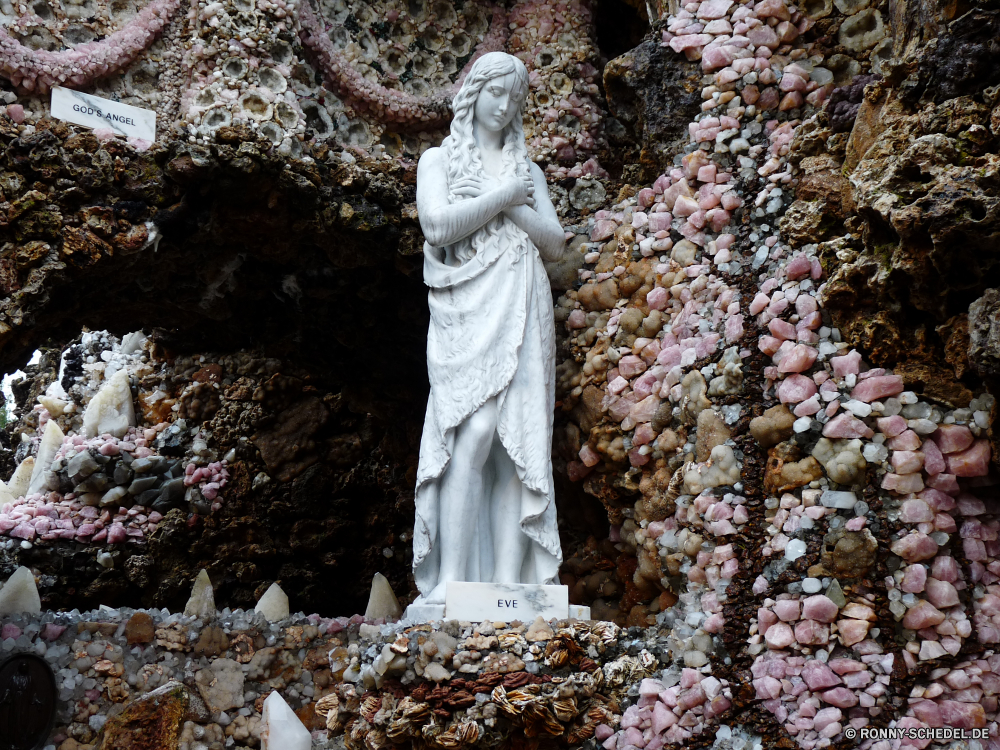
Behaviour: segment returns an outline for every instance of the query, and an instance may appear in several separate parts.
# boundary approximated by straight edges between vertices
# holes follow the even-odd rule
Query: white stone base
[[[591,620],[591,611],[589,606],[569,604],[569,618],[579,620]]]
[[[406,609],[403,615],[403,619],[409,621],[419,623],[439,621],[444,620],[445,606],[433,604],[410,604]]]
[[[445,605],[427,604],[412,604],[407,607],[402,619],[413,622],[432,622],[444,620],[458,620],[477,623],[485,621],[508,622],[515,620],[528,623],[540,616],[546,620],[561,619],[590,620],[590,607],[568,604],[568,586],[547,586],[531,584],[504,584],[457,582],[448,584]]]
[[[569,613],[568,587],[531,584],[510,584],[467,582],[451,582],[447,585],[445,613],[447,618],[473,622],[491,621],[508,622],[515,620],[531,622],[540,616],[546,620],[567,618]]]

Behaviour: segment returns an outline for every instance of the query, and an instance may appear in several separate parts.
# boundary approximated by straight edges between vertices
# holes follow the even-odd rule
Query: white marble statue
[[[417,477],[413,567],[421,604],[443,604],[447,581],[554,584],[562,558],[554,502],[551,456],[553,425],[555,352],[552,294],[541,259],[556,260],[563,254],[564,236],[541,169],[527,158],[522,117],[529,76],[520,60],[503,52],[486,53],[475,63],[454,100],[450,136],[419,158],[416,201],[424,236],[424,280],[430,289],[427,358],[431,389],[424,422]]]

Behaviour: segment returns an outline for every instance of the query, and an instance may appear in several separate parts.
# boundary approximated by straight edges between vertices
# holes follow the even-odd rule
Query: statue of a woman
[[[555,344],[552,295],[542,261],[561,257],[565,240],[541,169],[528,159],[521,120],[529,79],[524,65],[514,56],[496,51],[482,56],[473,66],[455,98],[452,129],[440,148],[426,150],[418,164],[417,205],[424,236],[424,281],[429,287],[430,320],[427,355],[431,389],[424,423],[417,476],[413,567],[421,604],[443,604],[447,581],[554,584],[561,558],[554,502],[551,455],[553,425]]]

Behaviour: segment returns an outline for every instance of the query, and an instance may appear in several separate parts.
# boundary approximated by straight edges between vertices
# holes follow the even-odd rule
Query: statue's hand
[[[479,197],[484,194],[497,187],[493,182],[485,178],[478,176],[469,176],[460,179],[451,187],[451,191],[454,195],[471,198]]]
[[[529,176],[528,180],[518,176],[510,176],[503,179],[501,186],[510,197],[507,205],[510,207],[528,204],[533,205],[534,201],[533,197],[534,187]]]

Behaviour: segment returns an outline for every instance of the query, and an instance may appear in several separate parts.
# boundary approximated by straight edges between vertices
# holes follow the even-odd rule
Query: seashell
[[[397,76],[403,75],[406,71],[406,66],[408,59],[404,50],[396,49],[390,49],[384,57],[383,64],[386,69]]]
[[[643,672],[648,673],[655,669],[658,665],[658,661],[656,657],[646,649],[644,649],[639,653],[638,662]]]
[[[424,702],[417,702],[408,696],[406,696],[397,707],[397,712],[399,712],[404,719],[412,724],[421,724],[427,721],[430,716],[430,712],[431,708],[429,704]]]
[[[465,745],[471,745],[478,741],[482,733],[481,728],[474,722],[464,722],[450,727],[445,731],[433,737],[430,744],[448,750],[454,750]]]
[[[569,746],[576,746],[582,744],[593,736],[596,729],[600,722],[593,721],[589,721],[581,726],[572,728],[567,734],[566,741]]]
[[[588,722],[592,722],[595,726],[601,723],[612,723],[616,715],[608,709],[603,703],[595,702],[588,709],[586,714]]]
[[[664,494],[664,502],[674,502],[681,494],[685,475],[694,467],[694,462],[688,461],[676,470],[669,481],[668,486]]]
[[[393,644],[390,645],[390,650],[397,654],[404,654],[408,653],[410,640],[403,635],[401,633],[396,639]]]
[[[370,723],[374,721],[374,717],[381,707],[382,703],[382,699],[381,695],[376,694],[372,694],[365,697],[362,701],[359,713],[366,721]]]
[[[517,644],[526,645],[526,641],[520,634],[508,631],[499,635],[498,640],[499,646],[501,650],[508,650]]]
[[[273,112],[273,107],[264,96],[254,89],[250,89],[240,97],[239,103],[241,107],[251,119],[262,121],[271,119]]]
[[[284,137],[284,131],[275,122],[265,122],[260,127],[258,132],[262,135],[267,138],[275,145],[280,144]]]
[[[447,28],[456,24],[458,19],[454,5],[448,0],[439,0],[431,5],[430,10],[430,15],[438,25],[443,28]]]
[[[505,710],[510,706],[505,689],[502,685],[497,685],[491,693],[491,701],[496,704],[501,710]]]
[[[545,47],[538,52],[535,57],[535,64],[536,68],[546,68],[556,64],[559,60],[558,52],[551,48]]]
[[[426,49],[431,51],[436,52],[444,46],[445,40],[436,27],[429,27],[421,34],[420,39]]]
[[[379,21],[380,19],[378,15],[366,4],[359,3],[355,5],[354,15],[357,22],[362,26],[369,26]]]
[[[523,713],[524,732],[527,737],[558,736],[564,734],[565,728],[545,705],[537,703],[525,706]]]
[[[359,719],[348,725],[346,734],[353,744],[358,747],[364,747],[366,739],[371,727],[366,721]]]
[[[392,744],[383,730],[378,728],[372,728],[365,737],[365,745],[372,750],[391,750]]]
[[[339,710],[340,702],[339,696],[335,693],[330,693],[316,702],[314,709],[317,714],[326,720],[331,712],[337,714]]]
[[[593,627],[592,632],[599,638],[601,643],[609,645],[617,641],[620,633],[620,629],[615,623],[607,621],[597,622]]]
[[[550,654],[545,660],[545,664],[551,668],[558,669],[568,662],[570,657],[569,651],[564,649],[559,649]]]
[[[570,697],[557,700],[553,702],[551,707],[556,718],[563,722],[569,722],[578,715],[578,710],[575,698]]]
[[[239,57],[229,57],[222,65],[222,71],[225,76],[234,79],[241,79],[245,76],[249,69],[246,61]]]
[[[246,633],[240,633],[231,639],[230,644],[230,648],[235,654],[236,661],[243,664],[249,663],[252,660],[256,650],[252,640]]]
[[[450,43],[450,49],[455,56],[461,58],[469,54],[473,45],[473,40],[469,35],[461,31],[457,31],[453,36]]]

